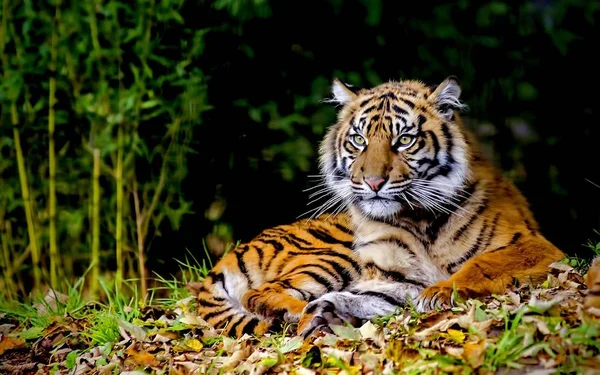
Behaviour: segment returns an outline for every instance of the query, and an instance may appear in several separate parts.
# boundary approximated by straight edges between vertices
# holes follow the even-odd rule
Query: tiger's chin
[[[393,200],[385,199],[371,199],[359,201],[357,205],[361,212],[370,217],[383,219],[391,217],[396,215],[403,207],[401,203]]]

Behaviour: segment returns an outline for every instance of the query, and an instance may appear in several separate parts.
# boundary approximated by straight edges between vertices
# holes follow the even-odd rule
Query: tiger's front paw
[[[332,302],[324,300],[317,300],[308,304],[299,322],[297,332],[304,338],[306,338],[312,334],[318,332],[333,333],[331,326],[334,325],[342,325],[349,323],[355,326],[359,325],[361,321],[360,319],[353,317],[343,317],[335,310],[335,306]]]
[[[443,309],[447,309],[453,306],[457,295],[463,300],[469,298],[473,293],[469,288],[465,287],[457,286],[454,288],[453,284],[447,281],[441,281],[423,290],[423,291],[416,300],[415,306],[417,311],[422,312],[427,312],[438,308]]]

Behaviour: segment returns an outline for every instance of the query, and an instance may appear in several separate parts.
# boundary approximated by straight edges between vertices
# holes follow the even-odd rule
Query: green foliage
[[[44,128],[49,110],[48,83],[51,50],[56,50],[58,56],[56,76],[55,135],[58,162],[56,171],[57,229],[64,281],[72,276],[90,254],[92,239],[89,223],[100,220],[100,261],[92,267],[100,267],[115,256],[114,248],[124,249],[125,260],[117,250],[118,266],[130,265],[123,276],[138,276],[145,290],[145,254],[153,238],[166,229],[177,231],[184,216],[191,213],[190,202],[182,194],[180,185],[188,175],[187,161],[194,130],[200,123],[200,115],[208,109],[205,78],[195,62],[202,55],[205,30],[185,27],[180,13],[183,0],[141,1],[134,3],[117,1],[61,3],[31,2],[6,2],[3,14],[3,79],[0,85],[0,100],[3,109],[0,130],[0,181],[3,187],[0,196],[0,231],[4,248],[3,267],[15,276],[22,293],[29,289],[26,276],[30,271],[21,257],[26,255],[28,242],[39,242],[42,247],[42,265],[48,264],[48,216],[48,142]],[[13,129],[19,128],[23,141],[26,170],[19,171],[29,176],[30,198],[34,213],[33,226],[38,229],[38,238],[28,238],[23,221],[22,185],[18,179]],[[93,150],[100,151],[100,217],[93,217],[92,187]],[[162,32],[172,28],[178,31],[177,37],[168,41],[161,38]],[[50,36],[55,22],[58,42],[51,44]],[[9,118],[11,106],[18,108],[16,121]]]

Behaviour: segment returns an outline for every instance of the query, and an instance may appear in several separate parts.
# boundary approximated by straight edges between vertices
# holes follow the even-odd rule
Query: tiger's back
[[[283,321],[290,322],[298,321],[306,303],[328,292],[342,290],[359,277],[360,266],[352,250],[353,233],[349,217],[344,214],[334,215],[324,214],[315,219],[303,219],[290,224],[267,229],[250,241],[240,245],[225,255],[216,265],[204,281],[195,288],[198,300],[198,314],[215,328],[223,328],[226,335],[239,337],[245,333],[260,335],[280,325]]]

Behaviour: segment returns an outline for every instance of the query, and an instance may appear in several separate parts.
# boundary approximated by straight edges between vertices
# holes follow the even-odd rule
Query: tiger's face
[[[320,148],[320,165],[327,184],[339,201],[346,205],[353,205],[366,215],[373,218],[385,218],[394,216],[406,208],[421,208],[441,211],[453,201],[468,177],[469,165],[469,154],[466,138],[457,121],[455,111],[465,106],[459,101],[460,88],[456,80],[449,78],[433,90],[420,82],[414,81],[389,82],[372,88],[353,91],[336,79],[333,86],[334,102],[343,105],[338,115],[338,122],[330,128]]]

